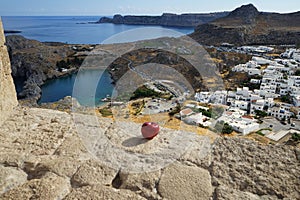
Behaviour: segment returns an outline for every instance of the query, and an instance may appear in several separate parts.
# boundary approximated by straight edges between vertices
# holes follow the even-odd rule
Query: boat
[[[103,102],[107,102],[111,101],[111,99],[110,95],[107,94],[105,98],[101,98],[102,103]]]

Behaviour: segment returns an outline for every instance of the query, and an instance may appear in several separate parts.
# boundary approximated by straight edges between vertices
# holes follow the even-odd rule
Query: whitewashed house
[[[263,111],[264,105],[265,105],[265,101],[263,100],[259,100],[251,102],[250,107],[250,113],[251,115],[255,115],[255,111],[258,110]]]
[[[268,115],[271,116],[272,116],[276,118],[281,120],[285,119],[289,119],[290,118],[292,114],[290,110],[292,106],[291,104],[281,103],[279,104],[274,106],[268,109]]]
[[[293,102],[294,106],[300,107],[300,95],[294,95],[293,98]]]

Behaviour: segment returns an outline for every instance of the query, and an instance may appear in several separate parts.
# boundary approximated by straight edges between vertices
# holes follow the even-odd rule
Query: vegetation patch
[[[255,133],[262,136],[265,136],[265,133],[262,132],[267,131],[272,131],[272,129],[270,128],[264,128],[259,130]]]
[[[170,95],[166,95],[168,94],[158,92],[152,89],[150,89],[143,85],[144,86],[142,86],[138,88],[137,89],[134,93],[133,96],[130,97],[130,100],[134,100],[136,99],[149,97],[153,97],[168,98],[166,99],[170,98]]]
[[[108,107],[104,107],[106,108],[99,109],[99,111],[103,117],[106,117],[113,116],[112,110]]]
[[[263,118],[269,115],[264,111],[259,110],[255,110],[256,118],[258,119],[259,118]]]
[[[133,112],[132,114],[134,115],[138,115],[142,110],[145,105],[145,101],[144,100],[142,101],[136,101],[131,104],[131,105]]]
[[[172,109],[168,114],[170,115],[168,116],[173,116],[181,111],[181,109],[180,104],[176,104],[178,105]]]
[[[81,58],[76,57],[73,59],[67,59],[67,61],[63,60],[57,62],[56,65],[59,72],[60,70],[60,72],[64,69],[69,69],[73,67],[77,67],[76,68],[80,66],[81,66],[81,65],[84,60],[85,59]]]
[[[231,127],[228,123],[224,123],[224,121],[218,121],[215,126],[214,129],[214,131],[221,132],[223,134],[231,134],[233,131],[232,125]]]

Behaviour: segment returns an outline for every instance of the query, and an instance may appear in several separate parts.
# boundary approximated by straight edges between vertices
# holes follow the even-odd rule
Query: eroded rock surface
[[[212,155],[211,172],[213,185],[217,187],[225,186],[234,189],[238,191],[254,193],[260,196],[269,195],[281,199],[286,197],[289,199],[296,199],[300,197],[300,185],[299,174],[300,164],[296,156],[295,150],[286,145],[261,145],[253,141],[237,138],[223,138],[216,141],[213,148]],[[224,193],[225,189],[217,191]]]
[[[163,129],[157,137],[150,141],[143,141],[136,139],[140,134],[140,125],[130,122],[115,122],[109,119],[100,118],[90,115],[80,115],[81,123],[75,125],[73,116],[67,113],[53,110],[32,108],[19,108],[14,111],[13,116],[6,120],[0,129],[0,170],[1,184],[0,199],[122,199],[251,199],[255,200],[294,199],[299,198],[299,162],[293,147],[278,145],[267,145],[263,146],[251,140],[240,138],[227,138],[219,137],[211,147],[209,138],[200,136],[192,137],[186,132],[178,132],[168,129]],[[176,147],[172,140],[174,133],[181,134],[180,137],[187,137],[188,141],[182,139],[177,141],[187,141],[191,143],[170,163],[164,163],[154,170],[145,169],[141,171],[142,161],[146,161],[145,156],[151,156],[156,147],[161,150],[160,154],[154,151],[157,161],[168,159],[168,148],[176,151]],[[99,144],[102,137],[106,137],[111,149],[114,147],[119,150],[115,152],[99,148],[97,152],[92,150]],[[128,162],[134,167],[136,162],[140,170],[124,168],[124,158],[128,158]],[[86,141],[93,141],[94,146],[87,146]],[[124,143],[127,139],[132,140],[130,144]],[[82,132],[87,134],[82,138]],[[113,168],[112,164],[119,164]],[[92,116],[96,121],[90,120]],[[127,156],[132,153],[132,157]]]
[[[11,66],[5,42],[4,32],[3,31],[1,17],[0,20],[0,125],[7,119],[10,114],[10,113],[14,107],[18,104],[14,85],[13,80],[11,76]]]
[[[20,174],[14,180],[1,183],[3,188],[0,199],[29,199],[33,198],[40,199],[71,199],[75,198],[80,199],[84,198],[99,199],[103,198],[120,199],[156,199],[171,198],[168,188],[172,188],[174,182],[168,180],[180,178],[178,183],[185,182],[186,186],[181,189],[183,191],[189,184],[184,176],[188,173],[190,178],[194,172],[198,173],[196,180],[200,181],[199,175],[204,179],[204,183],[194,185],[192,190],[206,191],[206,198],[212,195],[209,171],[196,166],[189,166],[193,162],[188,162],[190,153],[184,154],[186,152],[196,152],[208,154],[209,141],[207,138],[192,140],[196,135],[192,133],[178,132],[168,129],[162,129],[160,136],[150,141],[145,140],[141,143],[140,124],[125,122],[114,122],[110,119],[100,118],[90,115],[80,115],[81,122],[75,125],[73,116],[64,112],[46,109],[30,108],[19,108],[14,111],[13,116],[6,120],[0,129],[0,171],[1,177],[8,178],[7,173]],[[143,161],[150,162],[153,157],[160,163],[152,163],[156,168],[145,168],[150,164],[144,163],[143,169]],[[106,137],[106,143],[110,143],[110,148],[102,149],[99,145],[104,138]],[[180,170],[185,172],[180,175],[171,165],[177,161]],[[174,133],[180,134],[180,138],[173,142]],[[184,148],[179,148],[175,145],[182,145],[182,142],[188,142]],[[130,161],[133,168],[125,168]],[[131,145],[123,144],[132,139]],[[205,155],[198,155],[199,159],[203,159]],[[176,150],[181,150],[180,154],[176,154]],[[139,168],[134,168],[136,162]],[[182,164],[178,161],[182,157]],[[125,162],[123,158],[127,158],[127,164]],[[160,189],[165,192],[160,193]],[[174,159],[170,158],[176,155]],[[186,136],[186,140],[182,139]],[[115,147],[116,151],[112,151]]]

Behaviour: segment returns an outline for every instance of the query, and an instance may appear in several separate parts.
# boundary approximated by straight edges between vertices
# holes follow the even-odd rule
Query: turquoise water
[[[27,38],[45,42],[63,42],[71,44],[98,44],[105,43],[126,42],[145,39],[148,39],[166,36],[178,36],[177,33],[184,34],[192,33],[193,28],[189,27],[169,27],[155,26],[103,24],[91,24],[87,22],[94,22],[99,20],[101,16],[4,16],[2,19],[3,25],[6,30],[18,30],[23,32],[19,34]],[[102,78],[99,82],[96,91],[90,91],[93,86],[92,86],[99,78],[99,71],[89,70],[85,72],[81,72],[78,76],[75,74],[65,77],[49,81],[42,87],[42,95],[39,103],[53,102],[63,98],[66,96],[73,96],[83,105],[90,106],[101,103],[99,100],[112,92],[113,88],[112,81],[108,73],[104,71]],[[18,92],[22,92],[23,82],[25,80],[15,80],[16,88]],[[80,89],[76,88],[76,96],[74,96],[73,89],[76,78],[81,84],[77,85]],[[118,34],[126,32],[120,36]],[[140,30],[140,28],[149,28]],[[133,29],[139,29],[138,31]]]
[[[114,87],[111,83],[112,81],[108,72],[106,71],[94,69],[82,71],[78,72],[80,73],[70,75],[66,77],[61,78],[48,81],[47,83],[42,86],[42,94],[41,98],[38,103],[54,102],[67,96],[73,96],[78,100],[81,105],[90,106],[97,105],[101,105],[101,98],[106,97],[107,94],[111,95]],[[76,80],[76,88],[74,88],[75,82]]]

